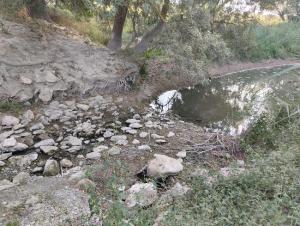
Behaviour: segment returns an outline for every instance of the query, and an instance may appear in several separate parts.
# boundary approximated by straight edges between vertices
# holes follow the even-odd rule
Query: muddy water
[[[172,112],[180,116],[183,120],[193,122],[213,130],[221,130],[229,133],[233,135],[238,135],[242,133],[265,111],[269,111],[275,107],[280,105],[287,107],[291,104],[295,106],[300,104],[300,64],[286,66],[252,70],[235,73],[219,78],[214,79],[195,86],[195,87],[178,90],[170,90],[160,95],[156,100],[151,103],[151,107],[163,114]]]

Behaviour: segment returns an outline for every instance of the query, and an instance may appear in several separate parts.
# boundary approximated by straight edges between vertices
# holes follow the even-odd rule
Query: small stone
[[[72,183],[76,183],[82,179],[86,177],[86,175],[84,171],[79,171],[77,172],[76,172],[70,175],[72,176],[69,177],[69,181],[74,182]]]
[[[181,151],[177,153],[176,156],[180,158],[186,158],[186,151]]]
[[[39,99],[43,102],[47,103],[47,102],[51,101],[53,94],[53,90],[52,90],[48,88],[44,88],[40,90]]]
[[[158,144],[163,144],[167,143],[167,141],[163,139],[159,139],[154,141]]]
[[[244,167],[245,165],[245,164],[244,160],[237,160],[237,165],[240,167]]]
[[[154,139],[164,139],[164,136],[163,136],[156,134],[151,134],[151,137]]]
[[[135,138],[132,142],[132,144],[136,145],[141,143],[140,142],[140,141],[136,139]]]
[[[6,160],[7,159],[12,156],[12,153],[3,153],[5,154],[0,154],[0,161]]]
[[[38,167],[40,166],[36,167],[30,172],[34,173],[38,173],[43,172],[43,167]]]
[[[153,183],[135,183],[131,188],[126,191],[127,196],[125,200],[125,202],[126,206],[130,208],[135,207],[135,206],[146,207],[152,204],[157,200],[158,196],[157,191]]]
[[[133,129],[138,129],[143,127],[143,125],[139,123],[133,123],[128,126]]]
[[[69,136],[68,138],[67,136],[67,142],[66,144],[73,146],[81,146],[82,144],[82,140],[83,139],[72,136]]]
[[[96,160],[100,159],[101,158],[101,154],[98,152],[90,152],[92,153],[88,153],[86,156],[87,159]]]
[[[151,160],[148,164],[147,169],[147,175],[150,177],[157,178],[161,178],[173,175],[176,175],[183,170],[182,160],[180,159],[176,159],[169,157],[165,155],[155,154],[154,156],[155,158]]]
[[[113,136],[114,134],[114,133],[110,131],[106,131],[103,135],[104,138],[109,138]]]
[[[85,111],[88,111],[90,107],[88,106],[90,105],[82,104],[78,104],[76,105],[78,109]]]
[[[126,120],[127,125],[128,124],[139,123],[140,121],[141,120],[133,119],[130,119]]]
[[[175,133],[173,132],[169,132],[167,136],[169,138],[176,136],[175,135]]]
[[[27,110],[22,116],[22,122],[23,124],[27,124],[31,122],[34,118],[35,117],[33,112],[31,110]]]
[[[28,85],[32,84],[32,79],[22,76],[21,75],[20,80],[23,84]]]
[[[111,148],[108,152],[109,155],[117,155],[121,153],[121,149],[118,147],[115,146]]]
[[[2,167],[6,165],[5,162],[0,160],[0,167]]]
[[[18,124],[19,124],[20,120],[17,118],[13,116],[4,116],[2,119],[2,123],[1,121],[2,126],[3,126],[7,128],[11,128]]]
[[[126,146],[128,143],[128,141],[126,140],[119,140],[115,143],[118,145],[122,146]]]
[[[106,146],[102,145],[98,146],[93,148],[93,152],[100,152],[110,149]]]
[[[60,170],[59,165],[57,161],[52,159],[48,159],[46,162],[44,169],[43,175],[44,174],[46,176],[54,176],[60,173]]]
[[[141,119],[141,116],[138,114],[136,114],[133,116],[134,117],[132,118],[137,120]]]
[[[127,140],[127,136],[125,135],[114,135],[116,136],[112,136],[110,139],[111,141],[116,142],[120,141],[121,140]]]
[[[138,146],[138,150],[143,151],[151,151],[151,147],[148,145],[140,145],[142,146]]]
[[[150,134],[146,132],[142,132],[138,135],[142,138],[144,138],[148,136]]]
[[[60,80],[59,79],[54,73],[54,72],[51,71],[47,71],[45,76],[45,80],[50,83],[54,83]]]
[[[58,149],[58,147],[54,146],[40,146],[40,150],[41,149],[43,153],[50,155],[54,154],[54,151],[55,153]]]
[[[13,179],[13,183],[16,184],[21,184],[19,185],[27,183],[30,177],[29,173],[25,172],[20,172],[20,173],[16,175]]]
[[[14,147],[17,143],[16,139],[13,137],[9,138],[8,138],[3,141],[2,146],[6,148],[9,147]]]
[[[97,142],[101,143],[105,141],[104,137],[99,137],[101,138],[97,138]]]
[[[35,148],[39,148],[41,146],[54,146],[55,145],[55,141],[52,139],[46,139],[44,140],[43,140],[39,142],[34,145]]]
[[[73,166],[73,163],[68,159],[62,159],[60,162],[61,167],[65,168],[69,168]]]
[[[38,130],[42,130],[46,127],[41,123],[38,123],[36,124],[32,126],[31,126],[29,130],[32,131]]]
[[[87,178],[84,178],[80,180],[76,185],[76,187],[77,187],[81,190],[86,191],[90,191],[90,190],[95,188],[96,186],[96,184],[94,182]]]

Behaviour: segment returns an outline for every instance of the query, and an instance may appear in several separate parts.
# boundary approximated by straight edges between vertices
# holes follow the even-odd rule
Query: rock
[[[93,160],[97,160],[101,158],[101,154],[98,152],[92,152],[87,154],[86,153],[86,158],[89,159]]]
[[[46,162],[45,167],[44,165],[44,170],[43,174],[46,176],[54,176],[60,173],[60,170],[59,165],[57,161],[52,159],[48,159]]]
[[[87,178],[83,178],[85,179],[81,179],[76,185],[76,188],[77,186],[80,190],[89,191],[92,189],[93,189],[97,186],[96,185],[94,182]]]
[[[138,114],[136,114],[133,116],[134,117],[132,118],[137,120],[141,119],[141,116]]]
[[[140,121],[141,120],[133,119],[130,119],[126,120],[127,125],[128,124],[139,123]]]
[[[12,156],[12,153],[3,153],[5,154],[0,154],[0,161],[6,160],[7,159]]]
[[[82,144],[82,140],[83,139],[72,136],[69,136],[68,138],[67,136],[67,140],[66,144],[73,146],[81,146]]]
[[[164,139],[164,136],[161,136],[157,134],[151,134],[151,137],[154,139]]]
[[[68,152],[73,154],[78,152],[78,151],[82,150],[82,146],[73,146],[69,148],[68,147],[67,152]]]
[[[133,129],[129,128],[131,129],[126,130],[126,134],[127,133],[132,135],[137,134],[137,130]]]
[[[48,88],[44,88],[40,90],[39,99],[43,102],[47,103],[47,102],[51,101],[53,94],[53,90]]]
[[[163,144],[167,143],[167,141],[163,139],[159,139],[154,141],[158,144]]]
[[[99,137],[101,138],[97,138],[97,142],[101,143],[105,141],[104,137]]]
[[[30,154],[17,156],[13,156],[9,158],[9,162],[12,164],[17,165],[20,167],[24,167],[28,166],[34,161],[38,158],[38,154],[36,153],[32,153]]]
[[[41,149],[43,153],[50,155],[53,155],[55,151],[56,152],[58,149],[58,147],[54,146],[40,146],[40,150]]]
[[[62,159],[60,162],[60,166],[64,168],[69,168],[73,166],[73,163],[68,159]]]
[[[155,178],[162,178],[167,177],[172,175],[176,175],[183,170],[182,160],[180,159],[175,159],[164,155],[156,154],[154,156],[155,158],[150,161],[147,166],[147,176]]]
[[[126,146],[128,143],[128,141],[126,140],[119,140],[115,143],[118,145],[122,146]]]
[[[6,151],[9,152],[20,152],[25,150],[29,148],[28,147],[26,144],[21,143],[17,143],[15,146],[9,148],[8,147]]]
[[[167,136],[169,138],[176,136],[175,135],[175,133],[173,132],[169,132]]]
[[[144,138],[148,136],[150,134],[146,132],[142,132],[138,135],[142,138]]]
[[[28,85],[32,84],[32,79],[28,78],[24,76],[22,76],[21,75],[20,80],[23,84]]]
[[[14,135],[14,131],[7,131],[0,134],[0,142],[2,142],[7,138],[11,136],[13,133]]]
[[[20,173],[16,175],[13,179],[13,183],[16,184],[23,184],[27,183],[30,178],[30,177],[29,173],[25,172],[20,172]]]
[[[180,158],[186,158],[186,151],[181,151],[177,153],[176,156]]]
[[[38,173],[43,172],[43,167],[35,167],[34,170],[33,168],[31,172],[34,173]]]
[[[183,196],[191,190],[188,186],[182,185],[178,182],[172,187],[172,188],[165,193],[165,194],[170,195],[173,197],[179,197]]]
[[[54,146],[55,145],[55,141],[52,139],[46,139],[44,140],[43,140],[39,142],[34,145],[35,148],[38,148],[42,146]]]
[[[134,206],[146,207],[152,204],[157,200],[158,196],[157,191],[153,183],[135,183],[131,188],[126,191],[127,195],[126,196],[125,203],[129,208],[136,207]]]
[[[15,184],[5,179],[3,180],[1,180],[0,183],[0,191],[1,191],[11,188],[15,186]]]
[[[143,125],[139,123],[133,123],[128,126],[133,129],[138,129],[143,127]]]
[[[34,118],[34,114],[31,110],[27,110],[22,116],[22,122],[23,124],[27,124],[31,122]]]
[[[82,179],[86,177],[86,176],[85,172],[81,171],[77,171],[79,172],[76,172],[70,175],[69,180],[70,181],[74,183],[76,183]]]
[[[5,116],[2,118],[2,122],[1,123],[3,127],[7,128],[11,128],[17,125],[18,123],[19,125],[20,120],[17,118],[13,116]]]
[[[45,76],[45,80],[50,83],[54,83],[60,80],[59,79],[59,78],[55,76],[55,74],[53,72],[49,71],[47,71]]]
[[[148,145],[140,145],[142,146],[138,146],[138,150],[143,151],[151,151],[151,147]]]
[[[109,149],[108,146],[101,145],[93,148],[93,152],[101,152]]]
[[[25,205],[31,207],[33,206],[41,201],[39,197],[35,195],[33,195],[28,199],[26,200]]]
[[[110,139],[111,141],[116,142],[120,141],[121,140],[127,140],[127,136],[125,135],[114,135],[116,136],[112,136]]]
[[[136,145],[141,143],[140,142],[140,141],[136,139],[135,138],[132,142],[132,144]]]
[[[85,111],[88,111],[90,107],[88,106],[90,105],[82,104],[78,104],[76,105],[78,109]]]
[[[4,148],[13,147],[17,144],[17,142],[15,138],[13,137],[9,138],[8,138],[3,141],[2,145]]]
[[[106,131],[103,135],[104,138],[109,138],[113,136],[114,134],[114,133],[110,131]]]
[[[33,124],[35,125],[31,126],[29,130],[31,131],[42,130],[46,127],[41,123],[36,123],[38,124]]]
[[[121,153],[121,149],[118,147],[115,146],[111,148],[108,152],[109,155],[117,155]]]
[[[5,162],[0,160],[0,167],[2,167],[6,165],[6,163]]]

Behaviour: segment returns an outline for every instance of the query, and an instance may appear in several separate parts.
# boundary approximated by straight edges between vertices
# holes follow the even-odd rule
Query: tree
[[[47,2],[44,0],[26,0],[25,3],[25,5],[28,15],[31,17],[47,18]]]
[[[158,22],[154,28],[149,31],[145,34],[140,42],[136,45],[135,50],[137,52],[141,52],[146,51],[150,42],[163,30],[165,23],[166,18],[169,10],[170,4],[170,0],[164,0],[162,8],[160,14],[160,18]]]
[[[122,37],[124,25],[125,23],[128,10],[128,1],[126,0],[122,1],[117,7],[116,15],[115,16],[113,28],[112,32],[112,36],[111,40],[108,45],[109,48],[113,50],[117,50],[117,49],[121,48],[122,44]]]

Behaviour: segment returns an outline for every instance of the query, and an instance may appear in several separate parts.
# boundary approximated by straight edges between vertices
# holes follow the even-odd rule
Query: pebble
[[[62,159],[60,162],[61,167],[65,168],[69,168],[73,166],[73,163],[68,159]]]
[[[89,159],[93,160],[97,160],[101,158],[101,154],[98,152],[92,152],[87,154],[86,153],[86,158]]]

